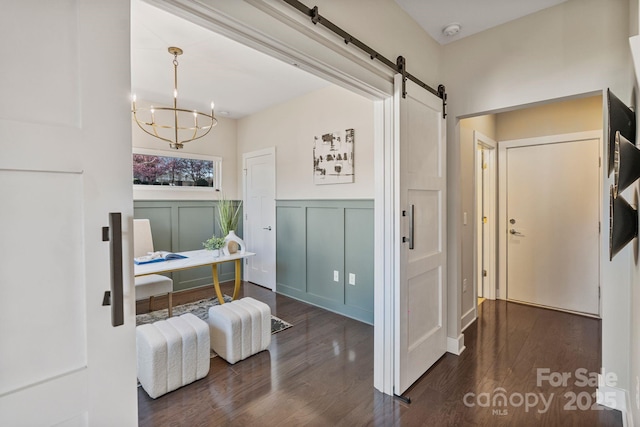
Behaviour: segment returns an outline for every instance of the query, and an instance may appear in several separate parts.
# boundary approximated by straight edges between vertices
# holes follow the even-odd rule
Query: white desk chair
[[[162,275],[154,274],[152,275],[135,277],[135,286],[136,300],[140,300],[149,298],[149,310],[151,311],[152,302],[155,295],[164,294],[168,294],[169,304],[169,312],[171,312],[173,283],[172,279]],[[134,219],[133,227],[134,233],[134,257],[146,256],[149,252],[154,252],[154,248],[149,219]]]

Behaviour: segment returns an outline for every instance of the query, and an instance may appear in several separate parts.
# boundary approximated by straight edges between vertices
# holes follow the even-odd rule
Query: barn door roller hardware
[[[406,87],[405,83],[408,78],[419,86],[436,96],[442,99],[443,105],[443,118],[446,118],[446,104],[447,96],[445,88],[442,84],[438,86],[437,90],[429,86],[411,74],[406,69],[406,60],[403,56],[399,56],[395,63],[386,58],[370,47],[348,33],[324,17],[320,15],[317,5],[310,9],[298,0],[283,0],[283,1],[311,18],[312,23],[316,25],[321,24],[344,40],[345,44],[352,44],[367,53],[372,60],[377,60],[403,76],[403,98],[406,97]]]

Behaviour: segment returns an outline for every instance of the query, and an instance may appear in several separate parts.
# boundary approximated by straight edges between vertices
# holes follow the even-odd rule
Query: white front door
[[[506,184],[507,192],[506,215],[502,225],[507,232],[507,299],[595,315],[599,315],[599,174],[600,139],[588,139],[506,148]]]
[[[131,285],[130,224],[132,218],[129,35],[129,1],[57,0],[4,2],[0,22],[0,36],[8,48],[3,62],[0,88],[0,246],[0,426],[83,426],[87,425],[126,426],[137,425],[137,405],[134,320],[135,301]],[[110,242],[102,242],[102,227],[109,225],[109,212],[120,212],[123,219],[124,297],[122,326],[112,327],[111,307],[102,305],[104,293],[110,288]]]
[[[246,280],[276,291],[276,251],[275,206],[276,183],[275,166],[275,148],[243,154],[245,191],[244,198],[244,239],[249,250],[257,255],[247,258],[245,266],[245,280]]]
[[[396,294],[395,315],[396,333],[395,382],[394,393],[400,395],[438,360],[446,351],[446,172],[445,121],[442,114],[442,101],[425,90],[407,80],[407,98],[402,98],[402,77],[396,74],[394,99],[396,115],[396,135],[399,139],[399,200],[398,211],[404,213],[399,220],[399,283]]]

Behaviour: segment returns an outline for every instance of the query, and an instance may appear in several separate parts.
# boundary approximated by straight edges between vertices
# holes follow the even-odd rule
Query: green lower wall
[[[373,325],[374,271],[374,213],[373,200],[283,200],[276,203],[277,238],[276,252],[277,262],[276,270],[277,292],[368,323]],[[202,243],[214,233],[220,235],[216,218],[217,210],[215,201],[135,201],[134,206],[134,217],[150,219],[155,249],[175,252],[202,249]],[[212,283],[211,268],[204,267],[172,273],[175,290],[181,290]],[[234,263],[225,263],[219,267],[219,281],[234,280]],[[349,285],[348,278],[350,273],[356,276],[355,285]],[[339,278],[337,282],[333,280],[334,271],[338,271]],[[242,224],[239,225],[238,235],[242,236]]]
[[[277,234],[277,266],[276,270],[277,292],[368,323],[373,324],[374,274],[374,204],[372,200],[282,200],[276,202]],[[350,273],[355,275],[355,285],[350,285],[348,281]],[[338,271],[339,281],[334,281],[334,271]]]
[[[202,243],[214,234],[221,236],[217,221],[217,201],[134,201],[134,219],[146,218],[150,220],[155,249],[176,252],[203,249]],[[169,275],[174,281],[174,290],[181,290],[213,283],[211,267],[203,267],[173,273]],[[235,276],[233,263],[224,263],[218,267],[220,281],[234,280]],[[242,237],[242,222],[240,221],[236,234]]]

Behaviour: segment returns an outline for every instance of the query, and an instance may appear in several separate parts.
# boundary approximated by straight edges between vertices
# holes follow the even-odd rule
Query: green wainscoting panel
[[[175,229],[177,246],[179,251],[184,251],[203,248],[202,242],[214,233],[215,214],[216,208],[212,205],[204,206],[190,205],[179,205],[177,208],[177,220],[178,226],[176,230]],[[194,268],[174,273],[174,277],[177,282],[174,286],[175,290],[205,285],[212,283],[212,272],[210,267]],[[222,273],[221,271],[218,278],[222,278]]]
[[[374,292],[374,270],[373,266],[374,252],[374,216],[372,210],[366,209],[349,208],[345,210],[345,276],[344,280],[345,286],[345,305],[353,306],[370,312],[373,308]],[[355,274],[355,285],[349,284],[349,274]]]
[[[283,206],[277,205],[276,210],[276,226],[277,234],[276,243],[276,267],[277,291],[286,288],[290,288],[292,292],[299,292],[306,293],[306,247],[305,208],[298,206]]]
[[[171,250],[166,248],[173,248],[172,223],[172,210],[170,206],[145,206],[147,207],[135,208],[135,218],[145,218],[150,220],[153,240],[155,250]]]
[[[217,222],[217,201],[164,201],[154,200],[152,201],[134,201],[134,218],[149,218],[150,220],[155,249],[176,252],[203,249],[202,243],[213,235],[215,229],[216,235],[221,235]],[[212,283],[212,272],[209,266],[172,273],[171,275],[174,281],[174,290],[181,290]],[[219,266],[218,271],[219,281],[225,281],[233,280],[235,276],[234,263],[226,263]],[[239,229],[235,232],[242,237],[242,225],[240,220]]]
[[[277,292],[371,324],[373,323],[373,301],[374,289],[373,284],[374,258],[374,212],[372,200],[279,200],[276,204],[277,226]],[[356,285],[348,285],[349,272],[356,275]],[[338,271],[338,282],[334,281],[334,271]]]
[[[307,207],[306,211],[307,237],[306,257],[307,273],[307,293],[313,296],[339,303],[344,303],[344,212],[343,208]],[[337,282],[334,276],[334,272],[338,272]]]

